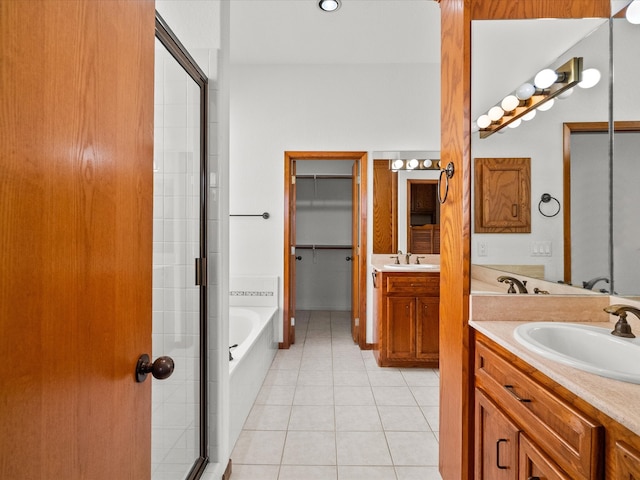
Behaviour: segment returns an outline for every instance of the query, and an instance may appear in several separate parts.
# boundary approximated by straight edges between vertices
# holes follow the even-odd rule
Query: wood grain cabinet
[[[640,480],[640,451],[634,449],[624,442],[616,442],[615,447],[614,446],[616,463],[615,472],[615,480]]]
[[[531,233],[530,167],[530,158],[476,158],[474,168],[475,188],[474,217],[475,233]]]
[[[475,340],[476,426],[475,448],[476,462],[475,480],[512,479],[537,479],[594,480],[601,478],[604,430],[602,426],[523,371],[517,368],[489,342]]]
[[[374,315],[374,355],[379,366],[430,367],[437,367],[439,355],[439,273],[412,273],[374,271],[374,288],[375,292]]]

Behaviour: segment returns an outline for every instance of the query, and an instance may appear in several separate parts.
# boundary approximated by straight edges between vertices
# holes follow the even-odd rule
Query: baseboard
[[[232,471],[232,461],[233,460],[229,459],[226,469],[222,476],[222,480],[229,480],[231,479]]]

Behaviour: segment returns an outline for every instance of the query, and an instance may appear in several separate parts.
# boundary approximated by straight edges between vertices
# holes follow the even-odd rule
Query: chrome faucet
[[[507,293],[517,293],[526,294],[529,292],[526,288],[526,281],[521,281],[513,277],[507,276],[501,276],[497,278],[497,281],[503,283],[507,283],[509,286]],[[515,291],[514,285],[518,287],[518,292]]]
[[[620,317],[611,333],[611,334],[617,336],[628,338],[635,338],[635,335],[631,332],[631,327],[626,320],[627,312],[633,313],[637,317],[640,319],[640,309],[631,306],[619,304],[615,304],[604,308],[604,311],[611,314]]]
[[[405,256],[406,262],[406,264],[410,264],[410,258],[412,254],[408,252]]]
[[[609,279],[606,277],[596,277],[588,281],[584,281],[582,282],[583,286],[583,288],[587,289],[592,290],[596,283],[600,281],[605,281],[603,282],[609,283]]]

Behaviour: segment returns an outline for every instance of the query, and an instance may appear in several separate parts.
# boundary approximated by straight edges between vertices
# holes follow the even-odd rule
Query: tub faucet
[[[611,334],[617,336],[628,338],[635,338],[635,335],[631,332],[631,327],[626,320],[627,312],[633,313],[637,317],[640,319],[640,309],[631,306],[619,304],[615,304],[604,308],[604,311],[611,314],[620,317],[611,333]]]
[[[603,282],[609,283],[609,279],[606,277],[596,277],[588,281],[584,281],[582,282],[583,286],[583,288],[587,289],[592,290],[596,283],[600,281],[605,281]]]
[[[497,281],[503,283],[507,283],[509,286],[507,293],[517,293],[526,294],[529,292],[526,288],[526,281],[521,281],[513,277],[507,276],[501,276],[497,278]],[[514,285],[518,287],[518,292],[515,291]]]
[[[229,346],[229,361],[235,360],[234,359],[232,355],[231,350],[232,349],[238,347],[238,344],[234,344],[234,345]]]

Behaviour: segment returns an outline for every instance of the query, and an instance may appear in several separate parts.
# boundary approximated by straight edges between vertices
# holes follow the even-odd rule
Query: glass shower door
[[[183,65],[184,60],[167,41],[176,40],[164,27],[165,39],[156,32],[154,183],[153,264],[153,358],[165,355],[174,358],[175,370],[166,381],[152,383],[152,480],[198,478],[206,463],[206,411],[204,354],[206,295],[202,272],[204,268],[205,223],[203,178],[204,174],[204,112],[202,108],[206,94],[206,84],[196,81]]]

